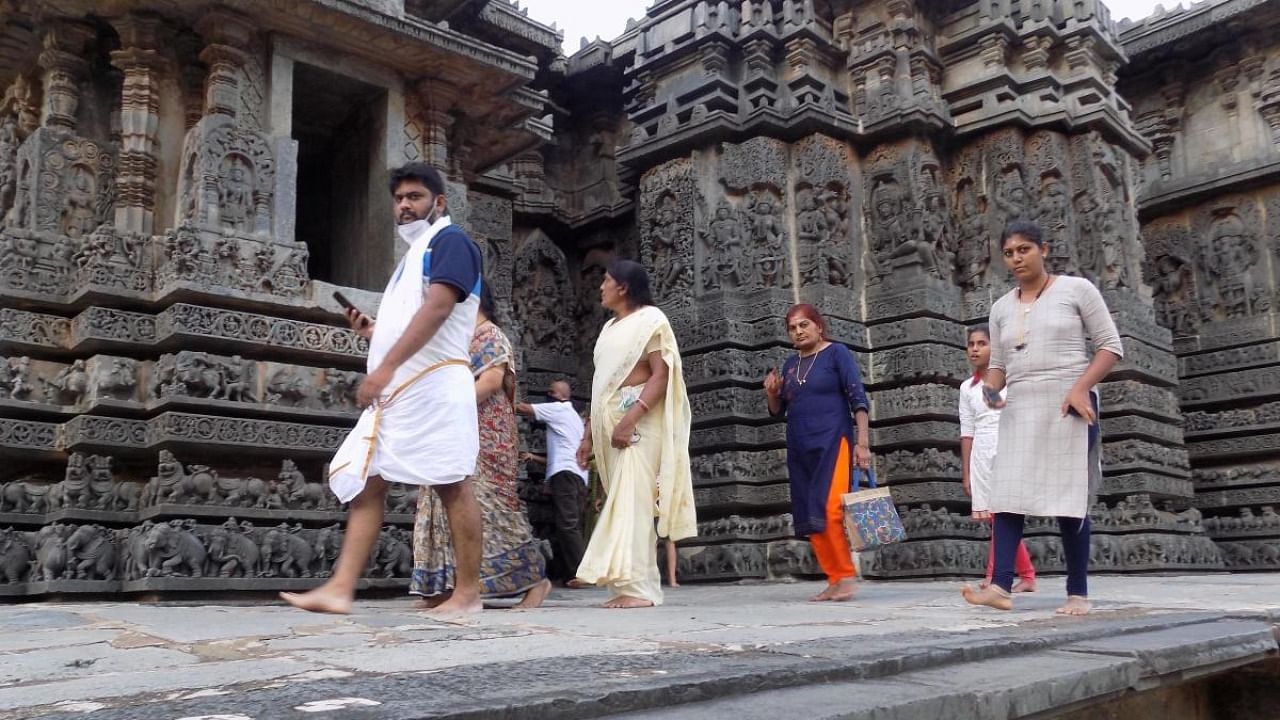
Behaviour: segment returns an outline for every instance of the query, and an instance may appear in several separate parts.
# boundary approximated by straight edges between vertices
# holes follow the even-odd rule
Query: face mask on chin
[[[431,210],[426,218],[418,219],[406,224],[397,225],[397,231],[400,237],[407,243],[411,244],[436,222],[442,216],[437,204],[432,203]]]
[[[427,230],[432,223],[425,219],[419,219],[406,224],[397,225],[397,232],[402,239],[407,243],[411,244]]]

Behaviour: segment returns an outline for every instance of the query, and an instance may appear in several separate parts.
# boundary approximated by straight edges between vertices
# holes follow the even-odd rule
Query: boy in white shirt
[[[989,485],[997,446],[1000,411],[989,407],[983,397],[983,381],[990,359],[990,332],[985,324],[969,328],[967,336],[967,355],[975,376],[962,383],[959,401],[959,414],[961,426],[961,463],[964,490],[971,498],[972,517],[983,522],[991,522],[991,514],[988,509]],[[1036,587],[1036,573],[1025,544],[1020,543],[1014,564],[1019,578],[1011,592],[1034,592]],[[980,586],[986,588],[991,582],[993,569],[994,537],[991,539],[985,582]]]

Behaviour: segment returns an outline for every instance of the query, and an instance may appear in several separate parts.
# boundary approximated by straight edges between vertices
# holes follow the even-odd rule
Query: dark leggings
[[[1088,597],[1088,565],[1090,557],[1090,524],[1088,518],[1078,518],[1058,516],[1057,518],[1067,570],[1067,594]],[[994,513],[993,526],[995,549],[993,584],[1007,592],[1011,591],[1015,574],[1015,559],[1018,547],[1023,538],[1025,515],[1010,513]],[[1099,427],[1096,423],[1088,429],[1088,448],[1091,452],[1100,439]],[[1099,410],[1097,395],[1090,394],[1096,416]]]
[[[1067,569],[1067,594],[1088,597],[1088,566],[1090,551],[1090,524],[1087,518],[1060,517],[1057,517]],[[995,551],[995,570],[992,583],[1007,592],[1011,590],[1015,574],[1015,558],[1018,546],[1022,539],[1025,515],[1010,513],[994,513]]]

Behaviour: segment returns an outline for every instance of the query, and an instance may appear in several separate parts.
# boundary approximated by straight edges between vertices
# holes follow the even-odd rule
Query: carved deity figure
[[[4,220],[8,212],[12,209],[17,187],[17,154],[19,143],[16,120],[11,117],[6,117],[0,124],[0,221]]]
[[[1078,254],[1080,274],[1099,285],[1100,273],[1103,213],[1100,203],[1088,192],[1077,193],[1074,204],[1076,213],[1076,225],[1079,239]]]
[[[873,259],[877,281],[881,281],[888,273],[893,249],[907,244],[909,237],[909,231],[907,219],[903,217],[903,206],[900,189],[897,183],[891,180],[882,180],[873,192],[873,213],[872,217]]]
[[[45,382],[45,400],[50,403],[72,405],[78,403],[87,387],[87,374],[84,360],[78,358],[69,366],[62,369],[51,379]]]
[[[1027,217],[1032,205],[1031,201],[1024,183],[1021,166],[1014,166],[1002,171],[997,180],[997,188],[994,198],[999,218],[999,225],[1001,229],[1013,220]]]
[[[1050,254],[1047,260],[1050,272],[1072,274],[1078,272],[1073,243],[1068,224],[1071,203],[1065,184],[1060,177],[1050,174],[1043,178],[1036,218],[1044,233],[1045,240],[1049,245]]]
[[[249,231],[253,229],[254,202],[251,175],[246,162],[235,155],[227,157],[219,185],[219,215],[222,225],[236,230]]]
[[[787,270],[787,253],[783,240],[783,230],[778,214],[778,206],[773,197],[764,192],[752,195],[747,204],[749,232],[751,240],[752,255],[755,259],[757,279],[760,286],[767,288],[785,287],[789,286],[789,274]]]
[[[1108,202],[1103,205],[1099,214],[1099,225],[1098,229],[1102,253],[1102,265],[1100,275],[1103,287],[1111,289],[1129,286],[1128,262],[1124,250],[1123,223],[1121,215],[1122,208],[1114,202]]]
[[[31,392],[30,359],[26,357],[9,358],[6,366],[8,373],[6,384],[9,398],[14,399],[26,399]]]
[[[802,187],[796,191],[796,225],[797,229],[796,246],[797,262],[801,285],[808,285],[824,281],[823,270],[824,241],[826,237],[826,221],[821,203],[814,189],[810,187]]]
[[[823,247],[827,263],[827,283],[837,286],[847,286],[850,280],[847,260],[845,254],[848,238],[848,224],[849,202],[844,191],[833,188],[827,188],[818,192],[817,201],[820,207],[827,237]]]
[[[239,401],[256,402],[253,392],[253,374],[254,366],[252,362],[244,360],[237,354],[231,358],[229,362],[217,363],[219,371],[222,377],[222,398],[231,401]]]
[[[1201,244],[1201,270],[1206,282],[1201,290],[1208,295],[1205,311],[1210,312],[1212,307],[1217,307],[1227,318],[1242,317],[1252,314],[1256,311],[1252,272],[1259,259],[1257,246],[1240,218],[1231,208],[1217,211],[1206,242]]]
[[[1153,298],[1158,321],[1166,327],[1181,335],[1191,334],[1194,330],[1194,318],[1190,307],[1193,300],[1191,296],[1192,270],[1189,264],[1180,258],[1166,254],[1156,260],[1154,266],[1155,271],[1151,279],[1153,288]]]
[[[716,209],[714,218],[701,234],[708,253],[706,268],[703,274],[703,290],[724,289],[736,289],[744,286],[743,275],[740,269],[745,253],[741,220],[732,205],[726,200],[721,200]]]
[[[656,288],[659,297],[666,297],[679,287],[685,279],[688,271],[678,250],[679,234],[680,225],[677,220],[675,198],[668,195],[662,198],[655,218],[652,222],[650,234],[654,267],[658,269]]]
[[[96,184],[94,176],[91,170],[81,165],[74,165],[65,199],[65,205],[60,226],[61,233],[73,238],[87,237],[97,228],[96,195],[95,188]]]

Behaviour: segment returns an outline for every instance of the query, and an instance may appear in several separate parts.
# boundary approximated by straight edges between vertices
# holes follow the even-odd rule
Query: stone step
[[[853,642],[837,638],[731,649],[674,647],[657,652],[622,652],[545,658],[534,662],[501,658],[419,674],[374,674],[263,687],[244,697],[229,693],[95,711],[98,720],[167,720],[191,716],[301,718],[300,703],[317,698],[378,698],[377,702],[346,709],[342,717],[369,720],[490,720],[539,717],[644,720],[675,717],[773,720],[778,717],[909,719],[939,716],[959,720],[999,717],[1029,717],[1053,709],[1075,707],[1265,660],[1277,652],[1275,613],[1229,614],[1190,612],[1135,616],[1122,612],[1103,612],[1087,618],[1030,622],[1014,626],[953,633],[926,630]],[[44,715],[49,720],[69,720],[79,713]]]

